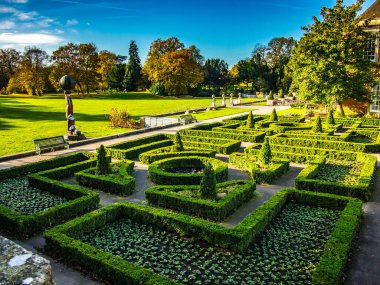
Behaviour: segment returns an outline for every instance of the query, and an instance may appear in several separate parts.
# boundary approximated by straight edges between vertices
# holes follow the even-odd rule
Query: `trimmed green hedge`
[[[217,182],[222,182],[228,180],[228,166],[223,162],[217,159],[212,158],[200,157],[194,157],[190,156],[188,157],[178,157],[170,158],[154,162],[155,163],[150,164],[148,170],[150,179],[155,183],[161,185],[199,185],[203,176],[203,173],[188,174],[176,173],[172,173],[165,170],[172,168],[192,167],[199,168],[203,168],[206,162],[211,163],[215,173],[215,177]]]
[[[151,136],[142,138],[128,141],[112,145],[106,147],[107,154],[114,158],[121,160],[126,159],[134,159],[138,157],[141,153],[155,149],[168,146],[173,145],[172,136],[164,134],[158,134]]]
[[[174,210],[203,218],[217,220],[223,220],[229,216],[244,203],[248,201],[253,197],[256,186],[253,181],[241,180],[235,180],[218,184],[216,189],[222,189],[220,188],[235,186],[233,190],[229,191],[227,195],[216,201],[209,200],[190,196],[178,195],[177,192],[184,191],[195,192],[199,190],[199,186],[158,186],[148,189],[145,193],[146,199],[152,204],[157,206]]]
[[[280,122],[282,121],[278,122],[274,122],[269,125],[269,128],[278,133],[283,133],[292,130],[310,130],[312,129],[312,125],[303,123],[285,122]]]
[[[267,183],[269,184],[289,170],[289,160],[274,159],[270,165],[263,171],[255,162],[256,161],[255,157],[248,157],[244,154],[238,153],[234,153],[229,156],[229,163],[233,164],[239,168],[249,172],[254,177],[255,181],[259,184]]]
[[[182,130],[181,132],[186,139],[186,136],[207,137],[219,139],[219,138],[231,140],[236,140],[248,142],[255,142],[262,141],[265,136],[265,132],[253,131],[246,130],[226,129],[219,128],[215,128],[211,131],[189,130]]]
[[[54,172],[51,170],[28,175],[30,186],[66,198],[70,201],[31,215],[20,214],[0,205],[0,227],[8,232],[16,238],[24,238],[42,231],[47,228],[65,221],[69,219],[85,213],[97,207],[99,200],[98,194],[78,186],[65,183],[55,180],[69,176],[79,169],[85,169],[97,162],[92,160],[74,163],[70,165],[60,167]],[[59,157],[59,164],[57,157],[51,161],[44,161],[46,166],[57,165],[62,165],[67,157],[66,162],[71,163],[74,157],[82,159],[82,152],[79,156],[75,155],[71,155]],[[25,166],[20,169],[14,167],[14,177],[17,177],[27,169]],[[36,165],[28,165],[30,170],[42,169],[41,162]],[[49,177],[54,177],[55,173],[57,176],[53,179]],[[14,178],[7,175],[7,178]]]
[[[164,147],[166,148],[161,148],[143,153],[139,155],[139,160],[145,164],[150,164],[156,161],[164,159],[173,157],[186,156],[198,156],[214,158],[216,154],[216,151],[212,150],[196,149],[190,149],[182,151],[176,152],[171,152],[172,148],[170,147]]]
[[[221,139],[220,137],[219,139],[210,137],[203,137],[183,135],[181,136],[183,144],[185,148],[208,149],[214,150],[218,153],[225,154],[229,154],[236,151],[240,148],[241,144],[241,141],[235,140]]]
[[[368,143],[359,143],[336,141],[325,140],[319,139],[321,140],[302,138],[296,138],[289,136],[286,134],[278,134],[271,137],[270,140],[271,144],[278,145],[283,145],[295,147],[306,147],[310,148],[331,149],[343,151],[358,152],[380,152],[380,144]]]
[[[106,192],[114,194],[125,195],[130,195],[134,192],[135,188],[135,178],[131,176],[134,166],[134,162],[125,160],[123,161],[111,164],[111,168],[113,171],[113,175],[96,175],[95,172],[96,168],[92,168],[88,169],[75,173],[75,177],[80,185],[89,187],[93,189],[97,189]],[[121,177],[114,177],[115,175]]]
[[[376,170],[377,158],[371,155],[361,154],[357,154],[357,160],[364,162],[364,164],[360,174],[359,180],[357,185],[347,185],[342,183],[325,181],[314,179],[318,172],[320,168],[324,165],[325,161],[321,161],[316,164],[308,166],[299,173],[295,180],[295,185],[297,189],[302,189],[310,191],[323,192],[353,197],[361,199],[367,201],[372,193],[374,174]]]
[[[292,202],[330,208],[343,211],[326,243],[322,257],[313,274],[312,284],[336,284],[340,282],[351,246],[354,237],[360,221],[362,201],[352,198],[320,193],[313,193],[291,189],[283,189],[249,215],[234,228],[226,228],[219,224],[162,209],[148,207],[127,202],[115,204],[95,211],[45,232],[44,236],[46,241],[45,251],[49,254],[62,259],[67,263],[78,265],[113,284],[174,284],[172,280],[105,252],[83,243],[78,240],[81,235],[91,232],[121,218],[127,218],[139,223],[147,223],[163,229],[177,232],[181,235],[204,241],[216,246],[238,251],[242,251],[251,243],[253,239],[258,237],[282,209],[287,202]]]

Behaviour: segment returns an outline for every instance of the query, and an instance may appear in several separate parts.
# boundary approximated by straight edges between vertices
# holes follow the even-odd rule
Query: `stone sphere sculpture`
[[[70,91],[75,88],[75,86],[76,82],[74,78],[69,75],[65,75],[59,80],[59,84],[61,88],[65,91]]]

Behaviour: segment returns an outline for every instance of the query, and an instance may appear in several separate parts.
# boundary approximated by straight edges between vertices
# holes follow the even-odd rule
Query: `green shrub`
[[[276,110],[274,107],[273,109],[270,116],[269,121],[273,122],[277,122],[278,121],[278,117],[276,111]]]
[[[252,128],[250,129],[254,128],[254,123],[252,111],[250,111],[248,115],[247,122],[246,126],[248,127],[246,128]]]
[[[204,167],[204,174],[201,180],[199,190],[201,198],[215,200],[217,196],[216,187],[216,183],[215,174],[212,166],[210,163],[206,163]]]
[[[284,98],[284,94],[283,89],[280,89],[278,94],[278,98],[280,99]]]
[[[274,97],[273,92],[271,89],[270,91],[267,99],[270,100],[274,100]]]
[[[98,154],[97,159],[96,171],[94,172],[98,175],[105,175],[111,173],[110,162],[108,158],[106,156],[106,152],[103,144],[102,143],[97,151]]]
[[[198,149],[190,149],[183,151],[177,152],[173,152],[171,151],[171,147],[167,147],[165,148],[161,148],[146,152],[143,153],[139,155],[139,160],[145,164],[150,164],[156,161],[164,159],[173,157],[186,156],[198,156],[214,158],[216,154],[216,151],[212,150]]]
[[[332,109],[330,109],[328,115],[326,122],[331,125],[335,125],[334,112],[334,110]]]
[[[314,133],[321,133],[323,130],[322,125],[321,118],[318,116],[316,120],[315,120],[313,125],[312,130]]]
[[[270,146],[269,139],[270,138],[266,137],[262,146],[259,152],[258,159],[258,161],[261,165],[263,167],[269,164],[272,158],[271,150]]]
[[[184,149],[180,134],[180,132],[176,132],[175,136],[174,137],[173,143],[174,143],[172,150],[173,152],[177,152],[185,150]]]
[[[265,137],[265,133],[263,131],[259,131],[252,129],[245,128],[237,129],[232,129],[219,127],[212,129],[212,131],[194,130],[187,129],[180,132],[184,135],[202,137],[219,138],[238,141],[255,142],[261,141]]]
[[[120,162],[112,164],[112,169],[111,173],[102,175],[96,174],[96,169],[91,168],[75,173],[75,177],[80,185],[85,186],[105,192],[121,195],[130,195],[134,192],[135,188],[135,178],[131,176],[134,166],[134,162],[125,160]]]

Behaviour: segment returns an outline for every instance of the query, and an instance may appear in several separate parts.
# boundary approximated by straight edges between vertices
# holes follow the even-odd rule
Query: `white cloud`
[[[51,25],[54,21],[55,20],[48,18],[46,18],[40,21],[38,21],[35,23],[42,27],[47,27],[51,26]]]
[[[43,45],[47,45],[56,44],[60,43],[64,41],[63,39],[53,35],[40,33],[0,33],[0,45],[5,46],[24,46]]]
[[[29,0],[6,0],[7,2],[14,3],[22,3],[20,4],[28,3]]]
[[[34,11],[30,12],[22,12],[16,13],[16,15],[19,19],[23,21],[27,20],[31,20],[32,19],[36,16],[38,15],[38,13]]]
[[[1,22],[0,23],[0,30],[5,30],[14,28],[16,26],[15,22],[9,20],[5,20]]]
[[[17,11],[15,8],[4,6],[0,6],[0,13],[9,13],[13,14],[18,13],[18,9]]]
[[[69,19],[68,21],[67,19],[66,25],[69,26],[73,26],[78,24],[79,23],[78,20],[74,19]]]

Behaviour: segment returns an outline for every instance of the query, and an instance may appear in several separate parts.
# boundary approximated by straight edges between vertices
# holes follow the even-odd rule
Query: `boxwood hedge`
[[[239,224],[233,228],[226,228],[219,224],[162,209],[148,207],[130,203],[117,203],[93,212],[47,231],[43,234],[46,241],[45,251],[49,254],[60,258],[66,262],[83,268],[114,284],[174,284],[173,281],[134,264],[83,243],[77,239],[82,235],[88,233],[120,218],[129,218],[136,222],[145,223],[191,237],[197,240],[203,240],[213,245],[233,250],[241,251],[249,245],[256,236],[257,238],[273,219],[280,212],[287,202],[298,203],[330,208],[342,211],[340,217],[335,226],[331,235],[327,241],[321,260],[317,265],[312,278],[312,284],[339,284],[357,228],[360,221],[362,202],[356,199],[328,194],[307,192],[291,189],[283,189],[249,215]]]
[[[174,210],[203,218],[217,220],[223,220],[229,216],[244,203],[250,200],[253,196],[256,186],[254,181],[246,180],[236,180],[217,184],[217,189],[222,189],[225,187],[234,187],[234,189],[229,191],[227,195],[216,201],[209,200],[198,197],[185,196],[177,194],[177,192],[182,191],[196,192],[199,191],[199,186],[170,186],[158,186],[148,189],[145,193],[146,199],[152,204],[161,207]]]
[[[150,164],[148,170],[150,179],[156,184],[165,185],[199,185],[201,180],[203,176],[203,173],[187,174],[178,173],[174,173],[166,171],[167,169],[174,168],[192,167],[197,168],[203,168],[206,163],[210,163],[214,169],[216,181],[221,182],[228,180],[228,166],[223,162],[217,159],[204,157],[190,156],[188,157],[178,157],[170,158],[154,162],[155,163]]]
[[[158,149],[145,152],[139,155],[139,160],[145,164],[150,164],[156,161],[168,158],[182,156],[193,156],[212,157],[210,158],[215,157],[216,153],[217,152],[213,150],[193,149],[188,149],[183,151],[173,152],[171,147],[167,147],[163,148]]]

